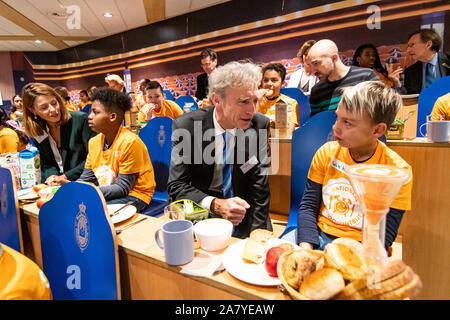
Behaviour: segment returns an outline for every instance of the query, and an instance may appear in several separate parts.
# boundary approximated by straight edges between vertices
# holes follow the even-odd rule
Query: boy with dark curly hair
[[[93,131],[101,133],[89,141],[89,149],[84,171],[78,181],[91,182],[99,186],[108,204],[125,203],[131,200],[139,213],[149,204],[154,192],[155,184],[154,172],[146,146],[139,137],[128,129],[122,126],[125,112],[131,109],[131,103],[125,94],[111,89],[103,89],[95,93],[92,98],[92,107],[89,117],[89,125]]]

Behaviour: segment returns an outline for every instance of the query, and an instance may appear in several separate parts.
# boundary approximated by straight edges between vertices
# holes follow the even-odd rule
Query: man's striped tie
[[[222,170],[223,178],[223,194],[225,199],[226,199],[234,197],[234,193],[232,183],[232,163],[231,163],[233,159],[229,159],[230,157],[231,152],[230,147],[230,134],[225,132],[223,134],[224,143],[223,154],[223,172]]]
[[[425,83],[425,88],[429,87],[436,79],[434,75],[433,68],[433,64],[429,63],[428,62],[426,66]]]

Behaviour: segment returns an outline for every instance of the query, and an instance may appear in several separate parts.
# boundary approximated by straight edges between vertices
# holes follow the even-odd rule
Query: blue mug
[[[192,261],[194,256],[194,248],[193,225],[191,221],[185,220],[174,220],[166,223],[159,229],[155,232],[155,240],[159,247],[164,250],[166,263],[170,265],[181,265],[186,264]],[[162,244],[160,235],[161,231],[163,235],[163,242]]]

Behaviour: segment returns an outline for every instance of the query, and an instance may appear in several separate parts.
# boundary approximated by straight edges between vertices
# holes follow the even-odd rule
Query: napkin
[[[180,273],[188,275],[202,277],[206,277],[211,276],[216,269],[221,265],[222,261],[222,256],[223,252],[221,251],[216,253],[214,252],[208,252],[200,249],[195,251],[194,255],[194,259],[189,263],[183,266]]]

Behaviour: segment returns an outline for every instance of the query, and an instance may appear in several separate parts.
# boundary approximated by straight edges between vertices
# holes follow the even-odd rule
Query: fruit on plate
[[[36,202],[37,208],[40,209],[44,203],[50,200],[51,199],[38,199]]]
[[[273,277],[277,277],[277,264],[281,255],[286,251],[285,249],[279,246],[269,248],[266,254],[265,267],[266,270],[269,275]]]
[[[39,194],[39,191],[44,189],[48,187],[46,184],[39,184],[35,185],[32,187],[33,191],[37,194]]]

